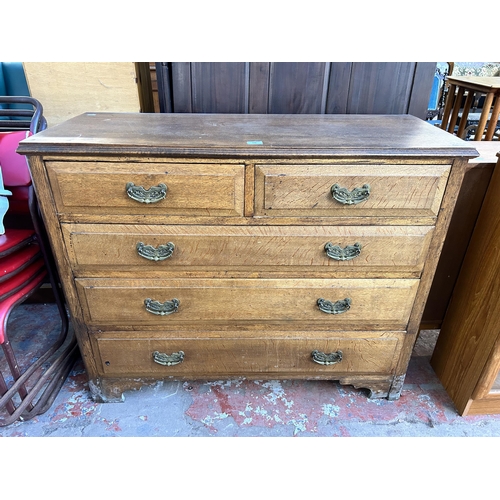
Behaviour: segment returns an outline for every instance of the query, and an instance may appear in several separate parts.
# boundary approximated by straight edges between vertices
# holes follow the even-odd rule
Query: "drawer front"
[[[320,226],[263,227],[205,226],[155,226],[63,224],[63,235],[73,269],[77,275],[90,274],[99,270],[104,271],[143,272],[159,273],[163,271],[201,271],[234,270],[253,272],[325,270],[400,272],[420,274],[434,227],[426,226],[399,226],[387,227],[365,226],[350,227]]]
[[[196,329],[205,324],[236,324],[240,327],[251,327],[257,324],[276,323],[310,328],[313,323],[329,329],[385,329],[396,330],[405,329],[420,280],[413,279],[195,279],[141,280],[84,278],[75,280],[88,323],[92,325],[124,325],[133,326],[160,325],[165,329]]]
[[[450,170],[450,165],[340,165],[336,166],[318,165],[258,165],[256,169],[255,204],[256,215],[265,216],[368,216],[392,217],[413,216],[437,216]]]
[[[128,215],[167,215],[228,216],[242,215],[244,200],[244,169],[243,165],[213,164],[131,163],[95,162],[56,162],[48,161],[46,165],[58,212],[71,214]]]
[[[332,378],[344,374],[390,374],[395,369],[405,332],[355,332],[327,338],[320,332],[296,332],[285,339],[278,331],[276,336],[248,338],[241,338],[237,332],[229,332],[222,338],[211,337],[211,333],[206,331],[206,338],[165,338],[160,335],[155,338],[125,338],[116,331],[96,340],[103,373],[110,376],[136,376],[200,378],[243,376],[248,377],[273,374],[283,377],[298,375],[313,378]],[[324,359],[334,363],[328,365],[320,364],[313,360],[313,351],[317,351],[314,358],[320,361]]]

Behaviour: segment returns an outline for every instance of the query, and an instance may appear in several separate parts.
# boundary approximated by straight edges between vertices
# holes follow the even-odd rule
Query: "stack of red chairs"
[[[0,97],[0,168],[5,188],[13,194],[8,196],[9,206],[6,216],[5,233],[0,236],[0,344],[5,358],[0,360],[0,426],[8,425],[17,420],[27,420],[45,412],[49,409],[73,366],[79,354],[73,331],[70,327],[68,315],[55,264],[43,223],[40,217],[36,198],[26,158],[16,153],[17,146],[21,140],[46,128],[42,106],[37,100],[29,97]],[[32,353],[31,358],[36,359],[27,366],[20,366],[7,331],[8,319],[11,311],[46,283],[50,283],[61,320],[61,329],[57,339],[45,343],[33,342],[41,352]],[[13,104],[24,104],[28,109],[21,109],[17,106],[9,107]],[[12,337],[19,332],[12,332]]]

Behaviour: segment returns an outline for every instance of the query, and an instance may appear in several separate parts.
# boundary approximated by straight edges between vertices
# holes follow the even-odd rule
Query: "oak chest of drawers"
[[[231,115],[86,113],[23,141],[17,151],[28,156],[41,209],[55,256],[95,401],[121,401],[124,391],[160,379],[274,378],[329,379],[367,389],[370,397],[399,398],[420,320],[467,160],[478,153],[465,142],[412,116],[338,115]]]

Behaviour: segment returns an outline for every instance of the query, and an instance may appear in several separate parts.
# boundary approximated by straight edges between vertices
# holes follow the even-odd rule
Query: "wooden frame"
[[[500,158],[495,168],[457,283],[450,305],[445,317],[432,359],[431,364],[461,415],[476,414],[500,413],[500,331],[498,327],[500,319],[500,254],[497,249],[500,242],[500,200],[497,195],[500,188]]]

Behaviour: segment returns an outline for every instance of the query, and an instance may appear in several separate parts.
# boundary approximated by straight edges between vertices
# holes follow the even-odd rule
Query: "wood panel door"
[[[182,62],[157,64],[161,112],[192,113],[254,113],[295,114],[299,113],[316,114],[330,113],[353,114],[411,114],[425,119],[436,63],[392,62],[203,62]]]

